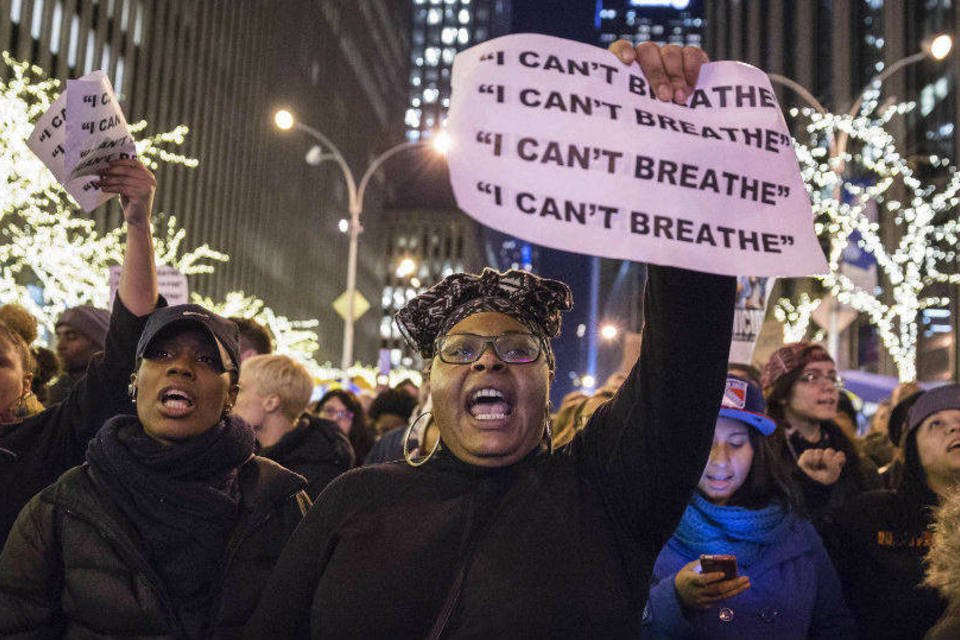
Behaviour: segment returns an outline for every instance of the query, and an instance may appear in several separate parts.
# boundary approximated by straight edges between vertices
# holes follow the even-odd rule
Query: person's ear
[[[28,372],[24,374],[23,381],[23,386],[26,391],[30,391],[32,387],[32,381],[34,376],[33,372]]]
[[[128,395],[132,401],[136,399],[137,385],[136,386],[137,379],[137,373],[132,373],[130,377],[130,382],[128,386]]]
[[[280,405],[280,397],[276,394],[270,394],[262,399],[262,404],[263,408],[266,413],[271,413],[279,409]]]
[[[235,405],[237,397],[239,390],[239,385],[233,383],[229,389],[227,399],[227,404],[230,409]]]

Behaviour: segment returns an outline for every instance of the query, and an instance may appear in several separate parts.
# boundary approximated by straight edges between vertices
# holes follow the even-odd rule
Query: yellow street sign
[[[362,295],[359,291],[354,291],[353,320],[357,320],[370,309],[370,304]],[[331,304],[340,317],[347,321],[349,310],[349,299],[346,291]]]

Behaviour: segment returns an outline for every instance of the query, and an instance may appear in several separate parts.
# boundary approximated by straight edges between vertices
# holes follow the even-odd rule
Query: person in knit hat
[[[695,493],[678,526],[654,565],[654,580],[644,617],[644,638],[678,638],[720,640],[727,638],[776,638],[780,640],[818,638],[855,638],[855,623],[843,600],[839,579],[815,527],[797,511],[796,491],[782,462],[770,447],[770,437],[777,425],[766,414],[760,386],[746,379],[728,375],[722,404],[716,422],[711,451]],[[733,577],[701,563],[701,554],[734,556],[737,570]]]
[[[793,476],[801,489],[804,509],[817,527],[821,528],[828,514],[854,496],[869,490],[882,488],[873,462],[862,458],[855,444],[835,422],[838,411],[839,394],[844,385],[833,360],[821,345],[809,342],[798,342],[785,345],[775,352],[763,368],[761,382],[769,413],[779,427],[773,437],[772,443],[775,450],[793,472]]]
[[[847,601],[857,616],[862,638],[882,639],[922,638],[944,613],[945,603],[934,588],[920,585],[924,576],[923,563],[933,540],[930,528],[935,507],[958,491],[960,484],[960,384],[951,384],[920,394],[909,409],[901,438],[902,470],[897,486],[892,490],[868,492],[852,500],[834,514],[824,536],[843,583]]]
[[[110,318],[110,311],[86,305],[69,308],[61,314],[55,326],[57,339],[56,350],[61,363],[63,374],[48,390],[48,404],[54,404],[63,400],[77,380],[86,372],[88,366],[94,355],[104,349]]]

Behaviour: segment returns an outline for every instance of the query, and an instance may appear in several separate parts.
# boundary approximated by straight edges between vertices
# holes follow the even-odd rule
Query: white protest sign
[[[169,306],[189,304],[189,290],[187,277],[176,268],[165,265],[157,266],[158,289],[159,293],[164,296]],[[113,303],[119,284],[122,268],[118,265],[112,265],[110,269],[109,281],[110,293],[110,307]]]
[[[68,89],[59,96],[47,111],[38,120],[26,144],[54,175],[67,192],[85,211],[90,212],[114,197],[114,194],[104,193],[93,185],[99,180],[96,175],[72,176],[75,166],[66,162],[67,150],[67,129],[76,126],[82,129],[82,125],[72,123],[68,124],[68,96],[72,80],[68,82]],[[123,129],[127,131],[125,121]],[[115,99],[111,103],[117,105]],[[89,74],[86,79],[94,74]]]
[[[116,159],[136,157],[135,143],[113,91],[110,81],[102,71],[96,71],[79,79],[67,81],[66,166],[71,168],[71,179],[95,174]]]
[[[767,305],[774,282],[773,278],[749,276],[739,276],[737,280],[737,294],[734,312],[734,323],[729,362],[747,364],[751,363],[754,350],[764,322]]]
[[[716,273],[799,276],[825,272],[828,266],[815,236],[811,210],[787,128],[767,76],[755,67],[733,62],[712,63],[702,68],[698,87],[685,106],[657,101],[636,64],[627,67],[606,50],[558,38],[536,35],[512,35],[488,41],[458,54],[454,61],[452,102],[447,127],[454,142],[448,154],[452,185],[459,206],[482,224],[546,246],[604,257],[635,260]]]

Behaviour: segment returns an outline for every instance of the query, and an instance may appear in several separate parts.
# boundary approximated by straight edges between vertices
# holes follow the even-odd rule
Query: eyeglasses
[[[354,413],[348,410],[336,410],[325,407],[320,410],[320,415],[326,418],[334,420],[345,419],[352,419],[354,417]]]
[[[819,384],[825,381],[838,390],[844,389],[844,381],[841,377],[834,373],[826,374],[816,371],[810,371],[801,374],[798,379],[800,381],[809,384]]]
[[[508,333],[495,336],[486,336],[464,333],[462,334],[448,334],[438,339],[436,345],[436,351],[442,361],[449,364],[470,364],[479,360],[488,345],[492,344],[497,357],[506,364],[524,364],[534,362],[539,358],[542,348],[541,340],[537,336],[527,333]]]

